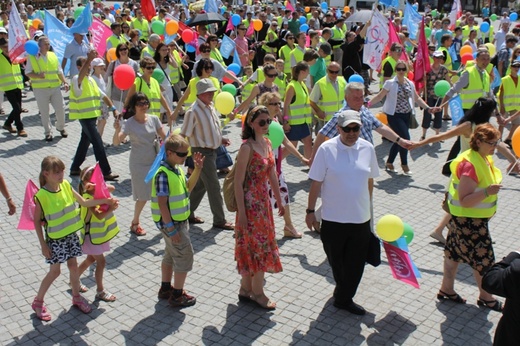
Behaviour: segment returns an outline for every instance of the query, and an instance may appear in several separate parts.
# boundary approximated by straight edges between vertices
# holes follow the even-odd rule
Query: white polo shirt
[[[374,148],[371,143],[361,138],[351,147],[345,145],[341,142],[340,135],[323,143],[317,152],[309,173],[309,178],[322,183],[321,189],[322,209],[322,219],[329,221],[341,223],[353,223],[360,224],[366,222],[370,219],[370,197],[368,187],[368,179],[379,177],[379,169]]]

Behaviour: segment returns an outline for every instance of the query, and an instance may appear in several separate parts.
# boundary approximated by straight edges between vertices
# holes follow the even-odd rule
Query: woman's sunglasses
[[[267,124],[268,125],[270,125],[272,123],[272,119],[268,118],[269,119],[263,119],[259,121],[258,122],[259,126],[263,127],[264,126]]]
[[[136,106],[149,106],[150,104],[150,102],[148,101],[138,101],[140,102],[136,102]]]

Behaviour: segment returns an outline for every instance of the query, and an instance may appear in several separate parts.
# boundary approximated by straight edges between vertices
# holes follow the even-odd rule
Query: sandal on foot
[[[285,226],[283,230],[284,234],[284,237],[297,238],[302,238],[302,233],[298,232],[294,227],[291,227]]]
[[[80,293],[84,293],[88,291],[89,290],[88,287],[80,283],[79,287],[79,291]],[[71,289],[72,287],[72,286],[70,282],[68,284]]]
[[[487,301],[480,298],[477,301],[477,305],[479,306],[486,307],[494,311],[501,312],[503,311],[503,305],[501,301],[494,299],[496,300]]]
[[[21,111],[23,113],[27,113],[30,111],[28,109],[24,108],[22,108]]]
[[[76,307],[81,311],[86,314],[90,313],[92,310],[92,308],[86,298],[85,298],[80,295],[76,295],[78,296],[73,296],[72,301],[72,305]]]
[[[190,224],[201,224],[205,222],[202,218],[194,216],[195,217],[190,217],[188,220]]]
[[[270,300],[265,294],[257,295],[251,294],[250,299],[254,302],[260,307],[267,310],[275,310],[276,308],[276,303]]]
[[[50,314],[47,310],[45,306],[43,305],[44,301],[43,300],[39,300],[35,298],[31,306],[34,311],[36,314],[37,318],[43,321],[50,321],[52,318]]]
[[[437,299],[442,300],[449,300],[455,302],[455,303],[464,304],[466,303],[466,299],[463,299],[460,295],[456,293],[452,294],[448,294],[444,292],[441,290],[439,290],[439,292],[437,295]]]
[[[385,165],[385,169],[387,172],[396,173],[398,172],[395,169],[394,165],[390,163],[386,163]]]
[[[113,302],[117,299],[116,296],[109,292],[105,290],[96,293],[95,298],[106,302]]]
[[[141,227],[140,223],[132,223],[130,229],[131,232],[138,236],[142,236],[146,235],[146,231]]]
[[[250,302],[252,301],[251,296],[251,292],[246,291],[243,287],[241,287],[238,294],[238,298],[240,302]]]
[[[442,235],[435,232],[431,232],[433,233],[430,233],[430,237],[443,244],[446,244],[446,240],[445,239]]]

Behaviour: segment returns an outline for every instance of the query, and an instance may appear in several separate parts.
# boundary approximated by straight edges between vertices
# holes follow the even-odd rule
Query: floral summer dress
[[[235,257],[239,274],[244,275],[251,275],[257,272],[263,272],[276,273],[282,271],[282,266],[280,261],[279,252],[275,237],[275,229],[271,204],[268,193],[268,179],[270,170],[274,167],[275,163],[271,149],[269,155],[266,159],[254,150],[246,177],[246,185],[244,191],[245,206],[248,223],[247,229],[241,229],[238,225],[238,212],[236,218]]]

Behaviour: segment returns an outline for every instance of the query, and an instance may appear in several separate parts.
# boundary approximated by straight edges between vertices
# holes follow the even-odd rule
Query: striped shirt
[[[181,135],[187,137],[191,147],[198,147],[216,149],[222,144],[222,135],[219,116],[215,110],[212,103],[205,105],[198,97],[197,99],[188,110],[185,115],[183,124],[181,130]]]

